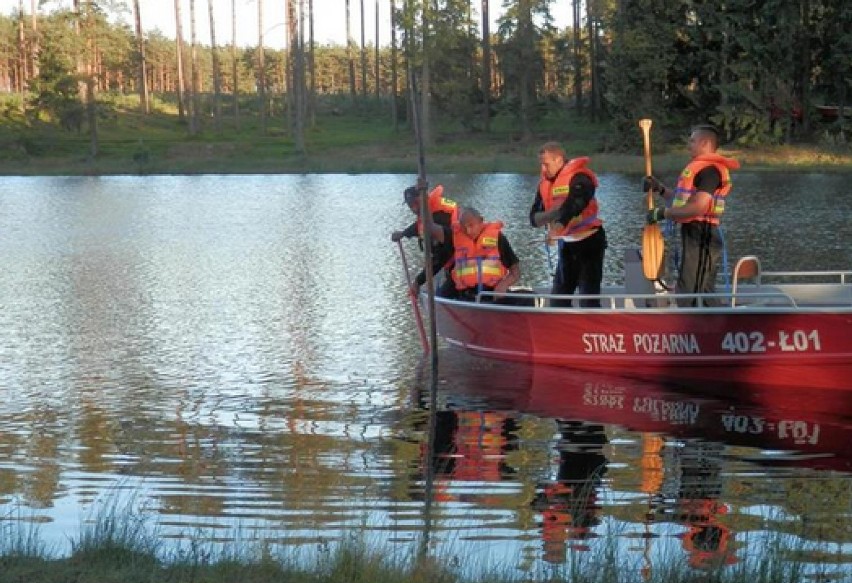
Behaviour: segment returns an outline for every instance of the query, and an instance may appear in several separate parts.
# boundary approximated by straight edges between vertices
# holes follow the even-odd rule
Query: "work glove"
[[[400,231],[394,231],[391,235],[391,240],[392,242],[396,242],[400,241],[403,237],[403,233]]]
[[[648,211],[646,218],[648,224],[654,224],[665,219],[665,206],[658,206]]]
[[[650,175],[643,178],[642,186],[642,190],[645,194],[650,190],[656,193],[661,193],[664,189],[662,183],[655,177]]]

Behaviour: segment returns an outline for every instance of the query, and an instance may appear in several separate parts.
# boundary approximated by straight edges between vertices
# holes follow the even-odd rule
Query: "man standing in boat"
[[[719,229],[720,220],[725,208],[725,200],[732,187],[730,171],[740,168],[738,161],[717,154],[719,137],[716,129],[709,125],[698,125],[692,131],[687,144],[691,160],[679,177],[676,187],[672,191],[654,176],[645,177],[643,188],[644,193],[650,190],[661,195],[667,204],[648,211],[647,222],[651,224],[666,219],[670,219],[681,225],[681,249],[676,293],[714,293],[719,261],[724,245]],[[687,307],[696,305],[696,298],[678,300],[678,305]],[[719,305],[719,301],[713,298],[703,299],[704,305]]]
[[[532,227],[548,226],[547,245],[557,242],[559,251],[557,268],[554,275],[551,293],[571,295],[579,288],[579,293],[585,295],[600,295],[604,258],[607,242],[602,220],[598,217],[598,207],[595,192],[598,182],[594,173],[586,166],[590,158],[584,157],[567,160],[563,149],[557,142],[547,142],[540,148],[539,155],[541,177],[529,216]],[[599,299],[580,299],[580,307],[600,307]],[[569,300],[551,300],[551,306],[571,306],[573,301]]]
[[[439,184],[428,194],[427,203],[434,224],[449,228],[458,220],[458,207],[457,203],[443,196],[443,187]],[[396,242],[404,238],[417,237],[422,250],[423,238],[423,227],[420,215],[420,190],[416,185],[404,189],[404,202],[418,218],[402,231],[394,231],[391,236],[391,241]],[[440,242],[432,238],[432,263],[433,275],[437,274],[442,268],[447,267],[451,264],[453,253],[452,241],[448,240]],[[416,296],[420,288],[426,281],[425,269],[418,273],[412,285],[412,291]]]
[[[451,275],[438,291],[439,296],[456,299],[474,301],[480,291],[495,292],[496,296],[486,296],[482,299],[489,302],[492,297],[497,301],[502,301],[510,286],[514,285],[520,278],[520,269],[519,260],[508,240],[502,232],[503,223],[498,221],[486,223],[479,211],[471,207],[462,207],[458,216],[458,222],[449,227],[433,223],[431,230],[432,237],[441,243],[449,242],[453,251],[453,264]]]

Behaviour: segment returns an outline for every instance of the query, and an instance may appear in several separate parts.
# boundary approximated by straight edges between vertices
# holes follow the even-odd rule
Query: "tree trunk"
[[[212,70],[213,92],[213,105],[214,125],[217,132],[221,130],[221,95],[220,68],[218,50],[215,31],[215,21],[213,7],[213,0],[208,0],[208,10],[210,31],[211,45]]]
[[[286,21],[287,25],[285,34],[287,50],[285,52],[283,63],[285,85],[284,92],[286,99],[286,127],[295,134],[298,100],[296,92],[296,54],[298,50],[298,29],[297,0],[285,0]]]
[[[185,87],[185,79],[183,61],[183,46],[182,25],[180,0],[174,0],[176,25],[176,53],[177,75],[177,100],[179,120],[184,121],[186,116],[184,99]]]
[[[190,14],[190,23],[191,45],[190,55],[191,79],[192,110],[190,120],[190,135],[194,135],[200,132],[201,128],[200,97],[200,76],[197,51],[196,18],[195,13],[195,0],[189,0]]]
[[[578,113],[582,111],[583,104],[582,77],[581,42],[581,23],[580,0],[572,0],[573,32],[574,82],[574,86],[575,106]]]
[[[597,84],[596,68],[597,70],[595,38],[596,39],[595,29],[594,6],[594,0],[586,0],[586,9],[588,40],[590,94],[589,108],[590,120],[597,120],[597,106],[596,102]]]
[[[801,13],[801,24],[800,28],[802,37],[802,41],[797,47],[796,51],[800,56],[800,73],[799,77],[800,91],[798,108],[801,112],[802,118],[802,125],[801,130],[806,136],[810,131],[810,90],[811,86],[810,75],[812,68],[811,61],[810,32],[811,28],[810,15],[810,0],[802,0]],[[795,102],[791,108],[791,114],[795,115],[793,113],[796,108]]]
[[[308,64],[310,72],[310,93],[308,103],[308,115],[310,126],[314,128],[316,121],[316,80],[314,34],[314,8],[313,0],[308,0],[309,22],[309,43]]]
[[[424,146],[431,145],[431,138],[430,75],[430,52],[431,48],[429,30],[429,20],[431,16],[429,10],[430,0],[424,0],[423,6],[422,29],[422,56],[423,62],[422,66],[421,89],[421,110],[419,113],[420,117],[421,137]]]
[[[345,0],[346,35],[346,53],[348,64],[349,75],[350,93],[353,101],[356,95],[355,70],[354,60],[352,52],[351,23],[350,0]]]
[[[39,63],[40,43],[38,28],[38,23],[37,4],[36,0],[31,0],[31,17],[32,39],[31,49],[32,71],[33,78],[37,78],[40,73]]]
[[[299,154],[305,154],[305,149],[304,129],[305,125],[304,120],[306,111],[305,102],[305,68],[304,41],[304,16],[305,0],[299,0],[298,19],[298,30],[296,46],[295,79],[294,85],[296,102],[294,108],[295,112],[294,143],[295,150]]]
[[[360,0],[360,42],[361,40],[360,49],[361,79],[361,89],[362,97],[366,102],[367,88],[367,66],[366,57],[365,34],[365,25],[364,0]]]
[[[409,127],[414,127],[414,118],[413,111],[414,105],[418,100],[412,97],[413,93],[415,89],[412,85],[413,76],[412,72],[415,66],[415,60],[414,56],[417,48],[417,41],[415,37],[415,24],[407,22],[403,19],[404,35],[403,58],[405,65],[405,70],[403,94],[406,96],[405,121]],[[413,0],[403,0],[403,11],[413,4]]]
[[[374,50],[375,90],[376,99],[379,100],[381,96],[380,77],[380,67],[379,34],[380,23],[379,14],[379,0],[375,0],[375,46]]]
[[[263,0],[257,0],[258,6],[258,54],[257,58],[258,64],[258,83],[259,111],[261,123],[261,130],[264,136],[267,132],[266,99],[266,82],[265,65],[264,42],[263,15]]]
[[[139,0],[133,0],[133,6],[135,22],[135,29],[137,40],[137,46],[139,63],[138,74],[138,87],[140,102],[140,109],[142,113],[146,114],[150,113],[147,78],[147,68],[145,46],[145,42],[141,24],[141,18]]]
[[[23,0],[19,0],[18,39],[17,37],[18,45],[18,88],[20,93],[21,105],[21,111],[24,111],[25,101],[25,95],[27,75],[27,59],[25,37]]]
[[[530,67],[522,65],[520,79],[520,121],[522,140],[529,141],[532,137],[530,114],[533,88],[530,73]],[[520,4],[519,25],[519,34],[521,38],[522,62],[526,62],[531,59],[534,48],[534,39],[532,33],[532,27],[531,0],[521,0]]]
[[[239,87],[238,64],[236,42],[237,27],[236,10],[236,4],[237,0],[231,0],[232,39],[231,48],[232,70],[232,86],[235,129],[240,130],[239,91]]]
[[[93,27],[94,19],[92,12],[92,4],[93,0],[88,0],[86,7],[86,24],[85,28],[86,32],[87,63],[86,74],[86,107],[90,138],[90,157],[93,159],[97,157],[99,152],[99,147],[97,117],[95,80],[95,43]]]
[[[395,0],[390,0],[390,10],[391,14],[390,19],[391,45],[391,85],[390,90],[392,122],[395,134],[399,129],[399,116],[397,100],[398,96],[397,88],[398,84],[398,55],[396,33],[396,15]]]
[[[489,0],[481,0],[482,14],[482,52],[483,56],[482,67],[481,90],[483,102],[483,127],[485,132],[490,132],[491,68],[490,18],[489,5]]]

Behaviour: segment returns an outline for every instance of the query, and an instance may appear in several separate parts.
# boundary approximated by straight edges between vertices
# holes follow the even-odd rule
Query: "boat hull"
[[[439,334],[451,344],[485,357],[568,367],[576,369],[658,380],[699,382],[711,385],[720,381],[757,385],[852,389],[852,310],[770,310],[733,308],[703,309],[630,310],[529,308],[452,301],[440,298],[436,301],[435,314]]]

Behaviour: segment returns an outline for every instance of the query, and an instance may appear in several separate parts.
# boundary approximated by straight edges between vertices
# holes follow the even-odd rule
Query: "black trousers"
[[[551,293],[570,295],[577,291],[581,294],[596,295],[600,294],[603,271],[604,256],[607,245],[606,235],[603,227],[600,227],[596,233],[580,241],[574,242],[564,242],[560,243],[559,260],[553,282]],[[572,299],[553,299],[549,305],[556,307],[572,307]],[[580,307],[600,307],[600,300],[584,299],[580,301]]]
[[[681,260],[676,288],[677,293],[714,293],[719,261],[723,251],[723,241],[718,228],[705,222],[692,222],[683,224],[681,228],[681,239],[682,243]],[[678,306],[687,307],[696,305],[696,299],[683,299],[678,301]],[[704,305],[720,305],[719,299],[705,299]]]

